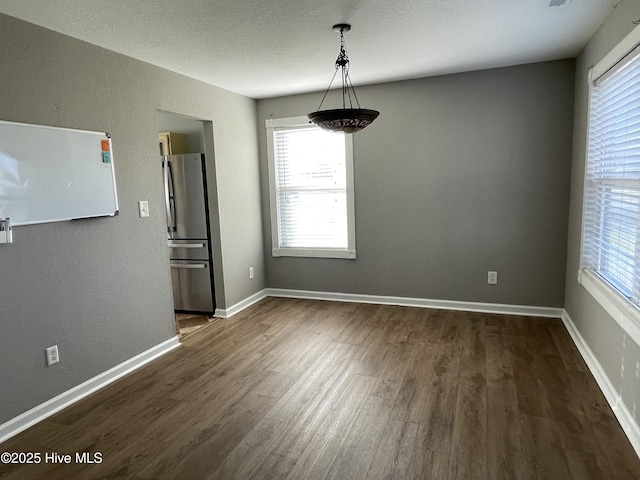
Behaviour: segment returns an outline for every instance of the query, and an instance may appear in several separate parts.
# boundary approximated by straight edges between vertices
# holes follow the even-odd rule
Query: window
[[[585,191],[581,266],[579,280],[587,289],[627,331],[640,332],[640,53],[640,46],[621,58],[605,66],[599,65],[593,68],[602,74],[590,82],[589,134],[585,184]]]
[[[352,143],[351,135],[328,132],[310,123],[306,117],[297,117],[266,121],[268,145],[273,256],[295,256],[341,258],[356,258],[355,242]]]

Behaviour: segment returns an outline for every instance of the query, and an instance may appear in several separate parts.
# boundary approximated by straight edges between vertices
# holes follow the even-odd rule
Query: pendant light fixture
[[[325,92],[317,111],[308,114],[308,118],[315,124],[324,129],[336,132],[353,133],[360,131],[373,122],[378,117],[379,111],[361,108],[349,75],[349,63],[344,40],[344,32],[350,31],[352,25],[346,24],[335,24],[332,29],[340,33],[340,50],[335,65],[335,71],[328,88]],[[320,110],[339,70],[341,74],[342,92],[342,108],[327,110]]]

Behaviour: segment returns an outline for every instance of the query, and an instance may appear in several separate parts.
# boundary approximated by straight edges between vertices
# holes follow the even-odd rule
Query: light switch
[[[139,213],[140,217],[147,217],[149,216],[149,212],[148,201],[139,201]]]

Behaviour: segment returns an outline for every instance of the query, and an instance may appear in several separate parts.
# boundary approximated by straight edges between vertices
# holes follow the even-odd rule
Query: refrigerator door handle
[[[203,269],[207,267],[207,263],[193,263],[185,264],[171,263],[170,266],[171,268],[182,269]]]
[[[188,248],[192,249],[199,248],[204,248],[206,244],[202,243],[184,243],[180,244],[170,243],[168,244],[169,248]]]
[[[167,160],[168,170],[168,188],[169,194],[168,199],[170,203],[170,216],[171,214],[170,223],[172,233],[177,231],[177,213],[175,195],[175,188],[172,167],[171,161]]]
[[[171,217],[170,208],[171,210],[169,189],[168,174],[168,165],[169,161],[165,158],[163,161],[163,184],[164,190],[165,212],[167,225],[167,229],[170,238],[172,238]]]

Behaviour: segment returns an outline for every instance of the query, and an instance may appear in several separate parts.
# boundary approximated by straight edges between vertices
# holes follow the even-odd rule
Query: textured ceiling
[[[619,0],[245,0],[134,0],[107,2],[101,0],[0,0],[0,12],[253,98],[261,98],[326,89],[332,74],[340,38],[331,28],[334,23],[351,23],[354,28],[344,36],[351,63],[351,78],[356,85],[521,64],[576,56]]]

